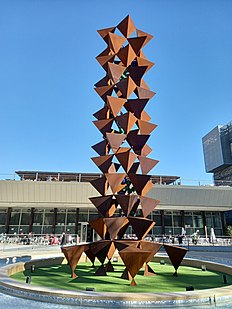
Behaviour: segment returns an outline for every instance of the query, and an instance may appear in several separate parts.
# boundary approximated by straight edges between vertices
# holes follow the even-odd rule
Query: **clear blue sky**
[[[160,160],[159,164],[152,170],[152,174],[177,175],[184,179],[212,180],[212,175],[205,172],[201,138],[217,125],[229,123],[232,117],[232,0],[125,0],[111,1],[97,0],[0,0],[0,127],[0,173],[12,173],[16,170],[68,171],[79,172],[99,172],[90,157],[97,155],[90,147],[101,140],[101,135],[92,123],[94,113],[103,106],[103,102],[93,89],[93,85],[105,75],[95,58],[105,47],[105,43],[95,30],[117,25],[126,15],[130,14],[137,28],[150,33],[155,37],[144,49],[147,58],[157,64],[145,75],[145,81],[157,95],[147,104],[147,111],[158,126],[149,140],[149,145],[154,149],[149,157]]]

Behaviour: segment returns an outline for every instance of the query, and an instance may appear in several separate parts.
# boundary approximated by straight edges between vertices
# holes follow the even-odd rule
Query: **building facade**
[[[44,174],[45,178],[38,174],[36,180],[36,173],[33,173],[34,180],[29,177],[25,174],[20,176],[22,180],[4,180],[0,181],[0,233],[16,234],[33,232],[35,234],[56,234],[60,235],[64,231],[73,235],[78,234],[81,241],[96,240],[97,236],[87,223],[93,219],[99,217],[97,210],[90,202],[89,198],[97,195],[97,192],[90,183],[91,179],[99,176],[99,174],[71,174],[59,175],[60,179],[55,179],[54,173]],[[156,224],[150,233],[157,236],[162,235],[176,235],[182,233],[182,228],[184,228],[188,236],[197,230],[203,236],[210,235],[210,231],[213,226],[216,236],[222,236],[225,223],[224,212],[232,209],[232,187],[202,186],[185,186],[174,184],[178,177],[162,176],[153,176],[153,181],[155,184],[149,192],[149,197],[155,198],[161,201],[157,208],[148,217],[156,222]],[[133,230],[129,226],[128,233],[133,235]],[[121,216],[120,209],[116,215]]]
[[[232,186],[232,121],[226,125],[222,126],[221,125],[216,127],[203,137],[202,141],[203,145],[204,158],[205,164],[205,168],[207,173],[213,173],[213,176],[215,185],[225,185]]]
[[[213,173],[214,183],[217,186],[232,186],[232,121],[226,125],[222,126],[222,125],[216,127],[212,130],[206,135],[202,139],[205,164],[206,173]],[[232,225],[232,211],[225,212],[226,224],[228,225]]]

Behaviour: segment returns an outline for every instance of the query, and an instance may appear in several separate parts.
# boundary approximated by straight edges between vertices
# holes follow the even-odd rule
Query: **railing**
[[[26,248],[28,244],[31,248],[41,247],[39,246],[48,247],[63,245],[74,245],[79,243],[80,239],[78,235],[70,234],[66,234],[64,243],[61,239],[61,235],[50,235],[46,234],[30,235],[20,235],[16,234],[12,235],[2,234],[0,236],[0,251],[3,251],[11,249],[13,250],[16,248],[22,247]],[[197,240],[193,240],[191,236],[186,236],[181,239],[177,236],[148,235],[145,240],[152,242],[157,242],[170,245],[183,246],[189,249],[194,246],[199,248],[202,247],[222,247],[220,246],[228,247],[232,247],[232,237],[228,237],[222,236],[214,238],[205,238],[205,236],[199,236]],[[125,234],[124,239],[138,240],[134,234],[133,234]]]
[[[145,239],[145,240],[153,242],[157,242],[165,244],[181,245],[186,246],[191,246],[189,245],[198,246],[232,246],[232,238],[231,236],[225,237],[227,236],[221,236],[213,238],[211,237],[205,238],[205,236],[204,235],[200,236],[196,239],[193,239],[192,236],[186,236],[181,239],[177,236],[167,236],[157,235],[159,236],[152,235],[148,235]],[[132,234],[127,234],[126,239],[132,239],[136,240],[137,238]]]
[[[1,234],[0,237],[0,244],[5,245],[46,245],[44,246],[53,245],[60,245],[61,243],[61,235],[56,235],[50,234],[52,235],[44,234],[39,234],[35,235],[35,234],[31,235],[11,234]],[[74,244],[79,243],[79,237],[78,235],[66,234],[64,244]]]
[[[215,186],[215,185],[212,180],[208,180],[188,179],[180,178],[173,182],[173,185],[195,186]],[[90,174],[80,173],[76,177],[72,179],[72,181],[81,182],[85,182],[85,181],[89,182],[90,178],[93,177],[97,178],[101,175]],[[0,173],[0,180],[21,180],[17,174],[15,172],[14,174]],[[232,181],[228,180],[222,181],[224,180],[217,180],[215,181],[217,186],[227,186],[225,187],[231,186],[232,188]],[[52,177],[55,175],[51,175],[53,176],[48,176],[46,180],[39,180],[42,181],[57,181],[57,178]],[[164,181],[159,182],[165,185]],[[58,180],[62,182],[62,177]],[[161,181],[162,180],[162,176],[160,176]]]
[[[14,173],[15,174],[4,173],[0,173],[0,180],[19,180],[19,179],[18,175]]]

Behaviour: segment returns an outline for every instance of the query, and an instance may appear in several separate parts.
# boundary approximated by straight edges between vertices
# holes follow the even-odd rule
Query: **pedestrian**
[[[62,247],[65,243],[66,237],[65,232],[63,232],[60,238],[60,244]]]
[[[181,246],[183,241],[183,236],[178,234],[178,237],[177,235],[179,245]]]

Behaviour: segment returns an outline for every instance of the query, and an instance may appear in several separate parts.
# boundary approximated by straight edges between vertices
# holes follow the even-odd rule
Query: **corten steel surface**
[[[76,266],[83,252],[88,250],[89,246],[90,245],[82,244],[84,245],[74,246],[64,247],[62,248],[62,252],[63,252],[70,266],[72,273],[72,278],[76,278],[77,276],[74,271],[75,271]]]
[[[91,147],[98,153],[92,160],[104,175],[90,182],[101,196],[91,197],[90,200],[99,212],[99,218],[89,222],[90,226],[98,233],[102,240],[95,243],[90,244],[87,253],[91,252],[91,257],[96,256],[102,264],[95,274],[105,275],[107,269],[113,270],[110,260],[116,248],[126,267],[123,277],[132,280],[130,285],[136,285],[134,278],[141,267],[146,263],[146,274],[153,272],[147,264],[160,248],[161,244],[146,244],[143,240],[156,223],[146,217],[157,207],[160,201],[146,196],[153,186],[149,173],[159,161],[148,157],[152,150],[147,143],[151,134],[157,125],[151,122],[151,118],[145,110],[146,105],[155,94],[144,81],[144,74],[151,69],[154,63],[148,60],[141,49],[151,40],[153,36],[136,28],[130,16],[126,16],[117,26],[99,30],[99,34],[106,43],[106,47],[96,58],[103,70],[104,76],[95,85],[96,92],[103,101],[103,106],[92,115],[96,118],[93,122],[103,139]],[[175,258],[177,252],[182,252],[181,248],[177,251],[167,250],[176,270],[184,255],[180,253],[180,259]],[[130,226],[138,241],[129,241],[124,237]],[[109,261],[108,266],[104,268],[104,262],[107,257]]]
[[[164,245],[164,247],[175,269],[173,276],[177,276],[177,270],[181,263],[181,262],[183,259],[188,250],[184,248],[172,246],[170,245]]]

